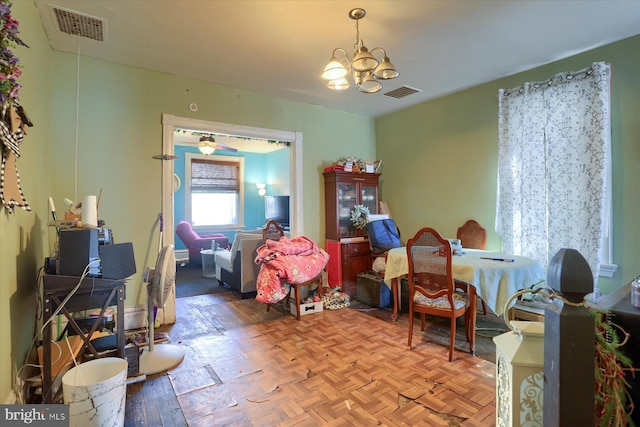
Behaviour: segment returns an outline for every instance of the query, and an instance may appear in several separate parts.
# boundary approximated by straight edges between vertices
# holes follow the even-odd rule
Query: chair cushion
[[[379,256],[380,257],[376,257],[372,264],[372,270],[377,273],[381,273],[385,271],[386,269],[386,261],[385,257]]]
[[[433,299],[434,298],[429,298],[419,292],[415,292],[413,300],[414,304],[430,307],[434,307],[442,309],[450,309],[449,299],[445,296],[443,296]],[[454,305],[456,310],[465,307],[468,301],[468,295],[463,293],[454,293],[453,295]]]
[[[231,259],[231,251],[216,251],[214,254],[214,258],[216,266],[224,269],[230,272],[233,272],[233,263]]]

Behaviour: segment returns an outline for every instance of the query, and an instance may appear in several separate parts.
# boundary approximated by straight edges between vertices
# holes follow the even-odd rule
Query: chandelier
[[[360,38],[358,22],[365,16],[366,12],[363,8],[354,8],[349,13],[349,18],[356,20],[356,42],[354,46],[353,60],[349,62],[349,57],[346,50],[342,48],[335,48],[329,61],[322,74],[322,78],[329,81],[327,85],[331,90],[345,90],[350,86],[346,76],[351,71],[353,79],[359,91],[366,93],[375,93],[382,89],[380,81],[396,78],[399,74],[387,56],[386,51],[381,47],[376,47],[369,52]],[[376,51],[381,51],[383,56],[382,62],[372,54]],[[345,56],[338,59],[339,52]]]

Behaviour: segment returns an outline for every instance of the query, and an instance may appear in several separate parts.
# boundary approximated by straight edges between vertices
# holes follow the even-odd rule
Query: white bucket
[[[62,378],[64,403],[70,405],[69,411],[70,427],[77,426],[124,426],[126,391],[126,381],[128,364],[125,359],[114,357],[108,357],[93,360],[83,363],[69,370]]]
[[[201,250],[200,252],[202,256],[202,270],[204,278],[216,278],[215,271],[215,250]]]

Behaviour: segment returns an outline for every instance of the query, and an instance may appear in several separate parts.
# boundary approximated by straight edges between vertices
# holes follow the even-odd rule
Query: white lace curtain
[[[499,151],[496,231],[501,235],[504,252],[518,254],[535,259],[546,268],[553,255],[562,248],[577,249],[588,261],[596,281],[599,273],[603,237],[608,230],[609,208],[607,175],[610,168],[610,65],[598,61],[582,71],[558,74],[547,81],[526,83],[522,87],[499,91]]]

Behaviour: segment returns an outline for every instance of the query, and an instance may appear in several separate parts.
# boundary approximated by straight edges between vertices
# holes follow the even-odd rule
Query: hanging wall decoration
[[[19,60],[12,50],[17,46],[29,47],[18,37],[18,21],[11,17],[11,3],[7,0],[0,0],[0,138],[0,148],[2,152],[2,161],[0,173],[0,200],[9,213],[13,213],[15,205],[31,212],[31,208],[24,197],[20,184],[19,174],[17,168],[17,160],[20,156],[19,148],[26,134],[26,127],[34,126],[18,101],[18,93],[22,87],[17,81],[21,74],[21,70],[18,64]]]
[[[352,209],[350,213],[350,217],[351,221],[355,228],[361,230],[365,230],[370,212],[367,206],[361,205],[355,205]]]

